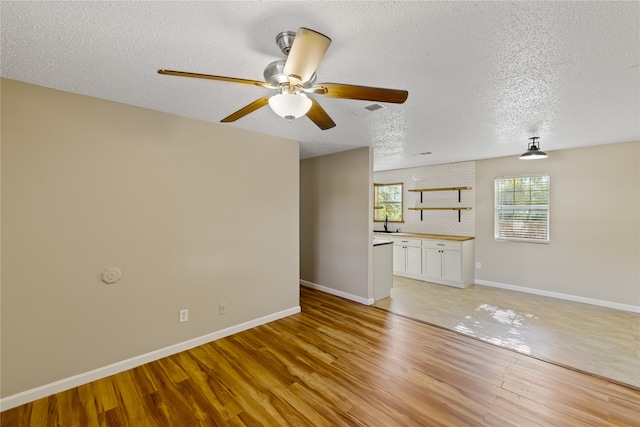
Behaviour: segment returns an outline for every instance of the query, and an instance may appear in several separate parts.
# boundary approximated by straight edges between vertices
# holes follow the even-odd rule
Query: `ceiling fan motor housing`
[[[288,77],[284,72],[284,67],[287,59],[281,59],[270,63],[265,68],[263,74],[265,81],[274,87],[278,87],[282,85],[288,85],[290,81]],[[311,78],[307,82],[303,82],[303,88],[307,89],[315,85],[317,77],[316,73],[314,72]]]
[[[282,53],[288,56],[295,37],[296,33],[291,31],[283,31],[285,32],[278,33],[276,37],[276,42]]]

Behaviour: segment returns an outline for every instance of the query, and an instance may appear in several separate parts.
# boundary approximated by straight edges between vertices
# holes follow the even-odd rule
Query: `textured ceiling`
[[[333,41],[317,72],[319,82],[335,82],[409,90],[407,103],[400,105],[385,104],[383,109],[361,116],[353,113],[370,102],[316,97],[338,126],[322,132],[306,116],[289,123],[265,107],[227,126],[232,126],[300,141],[302,159],[363,146],[374,146],[374,170],[382,170],[513,155],[525,151],[529,136],[539,136],[544,151],[628,141],[640,140],[640,2],[134,2],[0,2],[1,43],[0,70],[4,77],[216,123],[241,107],[271,92],[264,88],[156,74],[162,68],[261,80],[264,66],[283,56],[274,42],[277,33],[305,26],[328,35]]]

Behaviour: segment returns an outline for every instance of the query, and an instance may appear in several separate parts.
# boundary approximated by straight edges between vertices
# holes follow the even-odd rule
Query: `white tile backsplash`
[[[463,236],[475,236],[475,161],[446,164],[376,172],[373,175],[375,183],[404,183],[404,223],[392,223],[388,228],[409,232]],[[423,202],[421,205],[419,192],[409,192],[410,189],[429,188],[456,187],[467,186],[473,189],[461,191],[461,203],[458,202],[458,191],[440,191],[422,192]],[[458,211],[448,210],[426,210],[421,212],[424,220],[420,221],[421,211],[409,210],[408,207],[472,207],[470,211],[461,211],[461,221],[458,223]],[[381,223],[374,223],[374,229],[382,229]]]

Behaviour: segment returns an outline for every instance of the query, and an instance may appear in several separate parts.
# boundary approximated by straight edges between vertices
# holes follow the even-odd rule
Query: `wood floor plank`
[[[123,409],[126,420],[130,423],[142,425],[145,421],[145,414],[143,408],[142,397],[139,393],[135,383],[132,371],[126,371],[112,376],[114,388],[119,402],[119,407]],[[74,423],[70,423],[70,425],[78,425]]]
[[[300,313],[195,348],[4,412],[0,416],[0,427],[32,426],[99,427],[130,426],[158,427],[165,426],[445,426],[640,426],[640,391],[510,351],[446,330],[302,287]]]
[[[108,377],[92,382],[93,393],[96,403],[96,409],[99,414],[103,414],[112,409],[118,407],[119,403],[113,387],[112,377]]]

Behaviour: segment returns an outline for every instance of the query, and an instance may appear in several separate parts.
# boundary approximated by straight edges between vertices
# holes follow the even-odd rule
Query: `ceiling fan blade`
[[[404,90],[380,88],[336,83],[320,83],[313,87],[309,92],[328,97],[372,101],[391,103],[396,103],[400,104],[405,102],[408,96],[408,91]]]
[[[311,120],[322,130],[326,130],[335,127],[336,125],[330,117],[317,101],[311,98],[308,98],[312,100],[312,105],[306,116]]]
[[[301,84],[309,81],[316,70],[331,42],[330,38],[316,31],[301,27],[297,31],[287,59],[284,68],[285,75],[290,76],[294,79],[300,80]]]
[[[255,101],[238,110],[227,117],[220,121],[226,123],[233,122],[259,109],[268,104],[268,98],[270,97],[266,96]]]
[[[213,80],[244,84],[253,85],[264,87],[272,89],[277,89],[269,84],[270,83],[259,81],[246,79],[231,77],[204,74],[171,70],[158,70],[159,75],[160,74],[178,76],[196,78]]]

